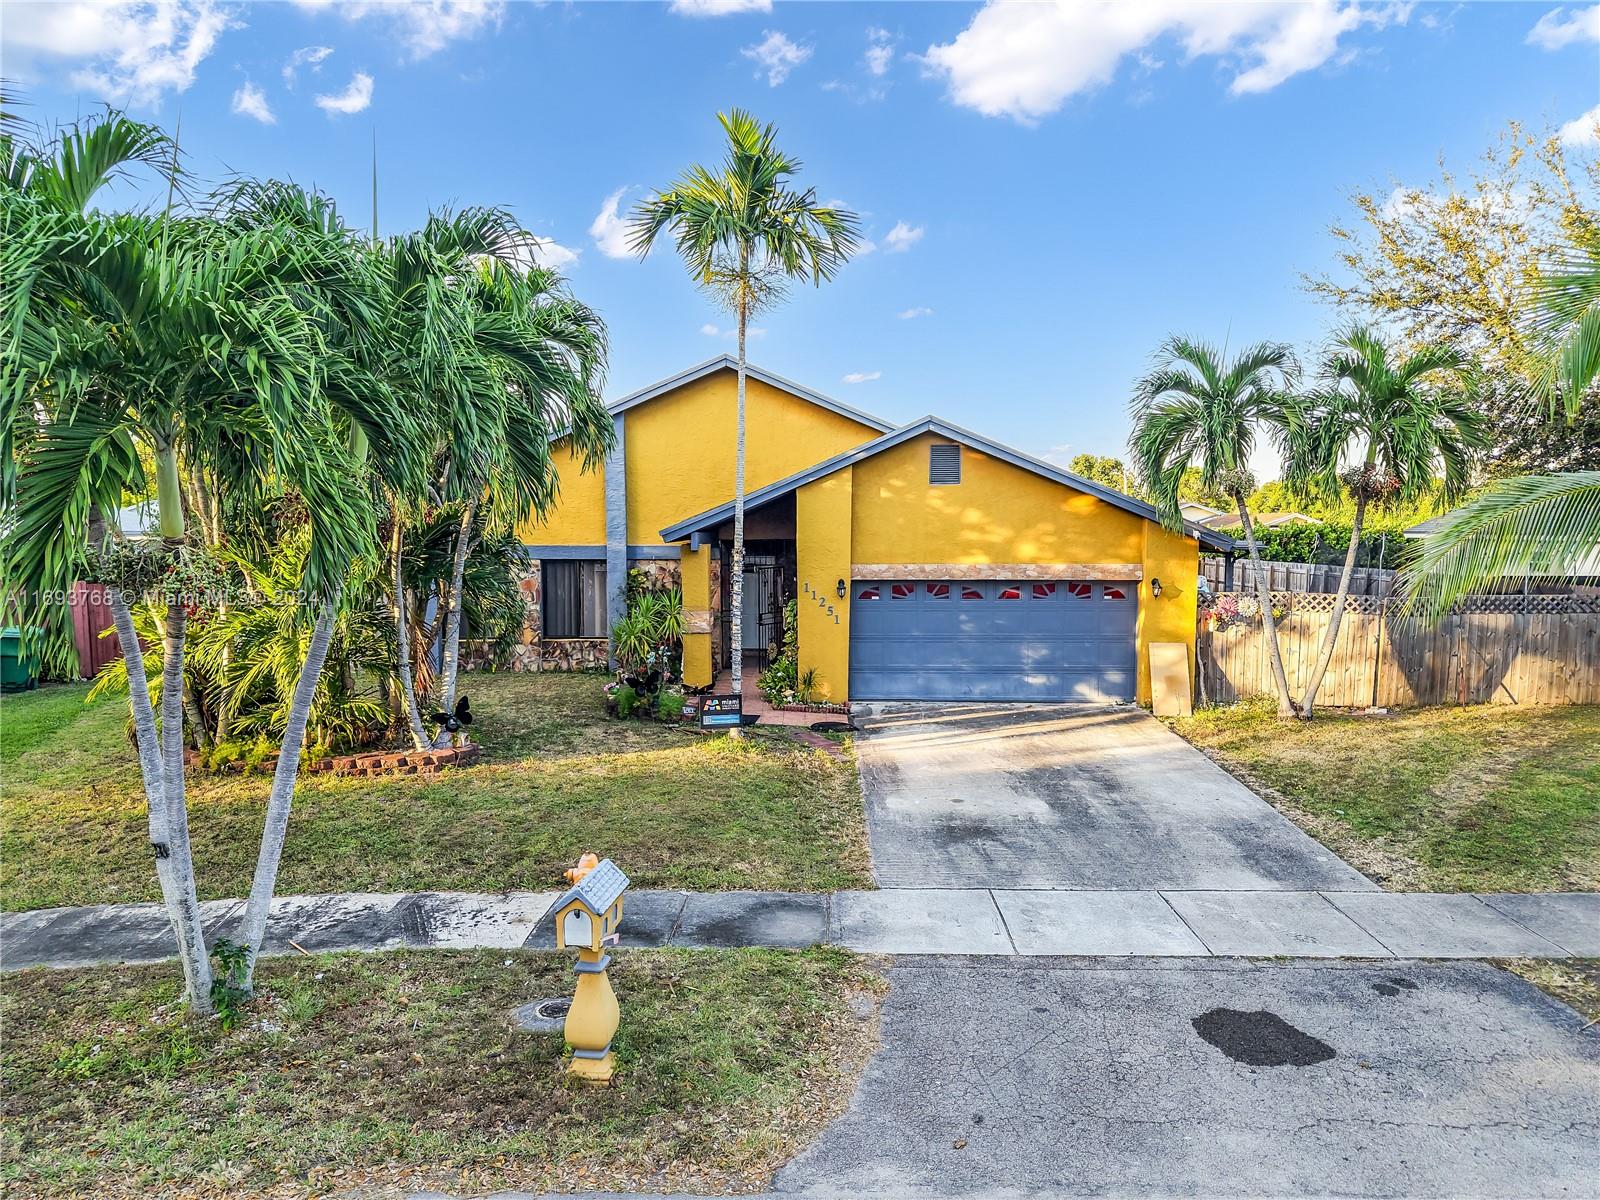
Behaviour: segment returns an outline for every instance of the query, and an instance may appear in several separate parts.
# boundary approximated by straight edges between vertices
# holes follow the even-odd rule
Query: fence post
[[[1381,664],[1389,600],[1386,596],[1379,600],[1377,627],[1375,640],[1374,659],[1370,707],[1375,708],[1379,706],[1378,700],[1381,674]]]

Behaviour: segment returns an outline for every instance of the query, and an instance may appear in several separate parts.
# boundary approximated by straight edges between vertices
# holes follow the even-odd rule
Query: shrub
[[[685,705],[685,700],[682,694],[668,692],[660,695],[657,701],[656,714],[659,719],[665,722],[675,722],[681,720]]]
[[[634,689],[626,685],[622,685],[615,692],[613,698],[616,704],[617,715],[622,718],[631,717],[640,703],[640,697]]]
[[[776,706],[794,701],[799,693],[801,682],[798,672],[798,614],[797,601],[792,599],[785,605],[783,617],[783,633],[780,652],[758,679],[758,687],[769,704]],[[814,687],[814,671],[808,671],[807,676]]]

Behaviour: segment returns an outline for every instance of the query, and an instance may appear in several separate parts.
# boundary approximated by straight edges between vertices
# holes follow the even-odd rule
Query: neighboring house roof
[[[1403,535],[1409,539],[1424,540],[1439,532],[1445,523],[1458,510],[1419,522],[1403,530]],[[1600,575],[1600,547],[1596,547],[1595,553],[1577,564],[1575,569],[1571,574],[1576,577],[1585,577]],[[1508,572],[1500,578],[1513,579],[1527,577],[1540,578],[1549,577],[1537,572],[1519,570]]]
[[[793,395],[882,432],[890,432],[894,426],[879,418],[747,362],[746,376]],[[737,370],[737,360],[733,355],[722,354],[611,402],[606,406],[611,413],[616,414],[641,405],[672,390],[721,370]]]
[[[1253,523],[1258,528],[1272,528],[1288,524],[1303,523],[1317,525],[1324,523],[1319,519],[1296,512],[1266,513],[1252,514]],[[1213,529],[1236,528],[1240,522],[1237,514],[1218,512],[1215,515],[1199,518],[1198,523]]]
[[[926,433],[933,433],[1061,484],[1092,495],[1115,506],[1151,520],[1160,521],[1160,514],[1153,506],[935,417],[929,415],[787,478],[751,492],[746,498],[746,510],[761,506],[811,482]],[[676,542],[713,529],[731,519],[734,505],[731,501],[661,529],[660,535],[665,542]],[[1184,530],[1206,545],[1228,551],[1236,545],[1234,539],[1187,521]]]
[[[1188,519],[1199,521],[1206,517],[1223,514],[1223,510],[1195,501],[1184,501],[1179,504],[1180,513]]]
[[[1403,530],[1403,536],[1415,539],[1424,539],[1431,536],[1439,530],[1448,514],[1439,516],[1420,522]]]

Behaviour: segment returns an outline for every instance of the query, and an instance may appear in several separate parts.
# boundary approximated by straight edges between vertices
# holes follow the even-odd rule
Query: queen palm
[[[312,597],[330,596],[347,562],[360,548],[358,470],[333,432],[322,389],[328,351],[321,329],[321,298],[299,282],[318,273],[319,247],[274,224],[240,231],[196,219],[161,216],[87,214],[62,202],[67,194],[84,204],[94,193],[74,147],[148,145],[151,133],[119,137],[66,136],[59,145],[29,152],[30,170],[9,173],[0,190],[0,272],[8,318],[0,342],[0,381],[5,429],[19,431],[16,475],[5,499],[4,586],[35,617],[89,567],[111,584],[114,620],[127,665],[138,749],[163,895],[174,924],[190,1002],[199,1011],[211,1006],[211,979],[195,891],[184,785],[182,688],[185,632],[194,591],[214,585],[208,557],[188,539],[179,463],[232,436],[301,492],[315,517],[303,584]],[[154,463],[160,545],[112,552],[100,513],[117,505],[124,489],[143,490],[141,454]],[[128,593],[154,594],[164,599],[161,714],[158,730],[128,603]],[[112,152],[94,167],[103,181],[123,162]],[[85,545],[98,552],[86,565]],[[168,177],[177,175],[174,148]],[[126,121],[110,113],[107,126]]]
[[[737,372],[733,540],[731,570],[731,636],[730,663],[733,693],[741,693],[745,482],[746,344],[751,314],[780,300],[789,281],[809,278],[816,286],[833,277],[858,245],[858,221],[854,213],[817,203],[814,189],[796,190],[787,184],[801,169],[801,161],[777,149],[775,125],[762,126],[751,113],[737,109],[717,115],[727,139],[726,154],[718,170],[694,164],[675,184],[638,204],[631,223],[631,245],[643,258],[663,232],[669,232],[693,279],[733,313],[736,322]]]
[[[1435,621],[1463,597],[1483,590],[1507,576],[1593,574],[1600,568],[1600,471],[1575,471],[1504,479],[1444,519],[1405,578],[1407,608]],[[1572,246],[1538,276],[1528,295],[1532,310],[1530,342],[1536,347],[1531,371],[1543,402],[1573,417],[1583,403],[1595,403],[1593,388],[1600,375],[1600,241],[1592,239]]]
[[[1246,499],[1255,486],[1247,464],[1263,429],[1282,441],[1287,435],[1297,363],[1287,345],[1265,342],[1249,347],[1229,361],[1213,346],[1175,335],[1161,346],[1154,370],[1137,384],[1133,401],[1134,427],[1129,450],[1166,526],[1178,530],[1183,526],[1179,503],[1185,472],[1196,467],[1206,492],[1230,497],[1235,503],[1253,564],[1256,589],[1282,716],[1291,716],[1295,710],[1279,647],[1270,593]]]
[[[1328,627],[1303,695],[1299,715],[1303,720],[1312,718],[1315,699],[1334,653],[1369,504],[1413,500],[1436,488],[1444,503],[1454,502],[1467,488],[1473,454],[1485,445],[1482,417],[1471,401],[1472,372],[1466,355],[1451,346],[1427,346],[1395,361],[1383,340],[1370,327],[1355,325],[1338,336],[1323,366],[1326,390],[1308,397],[1290,428],[1286,471],[1291,487],[1304,491],[1315,485],[1333,495],[1343,482],[1355,501],[1351,531]]]

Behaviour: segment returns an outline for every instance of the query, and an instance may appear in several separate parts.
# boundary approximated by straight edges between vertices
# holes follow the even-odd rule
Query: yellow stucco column
[[[712,665],[711,550],[709,546],[692,551],[686,545],[680,548],[680,561],[684,615],[683,662],[684,683],[691,687],[707,687],[713,682]]]
[[[1151,703],[1151,678],[1148,647],[1153,641],[1182,643],[1187,645],[1191,683],[1194,679],[1198,589],[1198,544],[1194,539],[1169,531],[1152,520],[1144,523],[1143,574],[1140,586],[1137,644],[1137,699],[1140,704]],[[1151,581],[1160,579],[1162,593],[1158,598],[1152,595]]]
[[[801,487],[796,494],[799,672],[815,669],[818,699],[841,704],[848,699],[850,585],[852,558],[852,506],[853,468],[847,467]],[[841,579],[847,585],[845,598],[839,598],[836,587]]]

